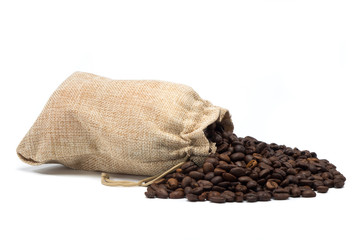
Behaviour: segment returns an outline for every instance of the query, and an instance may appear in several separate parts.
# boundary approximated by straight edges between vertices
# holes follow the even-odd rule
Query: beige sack
[[[152,175],[157,174],[189,159],[201,165],[204,158],[215,151],[215,145],[209,142],[205,136],[203,131],[207,126],[216,121],[222,122],[226,130],[233,130],[233,125],[228,111],[200,98],[198,94],[191,88],[184,85],[161,81],[143,80],[113,80],[88,73],[76,72],[63,82],[50,98],[39,117],[19,145],[17,149],[18,156],[25,162],[32,165],[38,165],[46,163],[59,163],[74,169],[90,170],[117,173],[143,175]]]

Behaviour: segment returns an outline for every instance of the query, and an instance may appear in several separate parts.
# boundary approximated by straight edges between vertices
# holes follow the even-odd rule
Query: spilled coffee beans
[[[189,161],[173,172],[158,180],[147,188],[145,195],[149,198],[171,198],[176,199],[185,197],[191,202],[207,200],[214,203],[237,202],[247,201],[251,202],[277,200],[285,200],[291,197],[303,197],[308,198],[315,197],[317,193],[326,193],[329,188],[343,188],[346,178],[328,160],[317,158],[316,152],[305,151],[273,143],[269,144],[248,136],[243,138],[237,137],[234,133],[224,131],[220,123],[214,123],[205,130],[205,134],[209,140],[216,143],[217,152],[209,156],[201,167]]]

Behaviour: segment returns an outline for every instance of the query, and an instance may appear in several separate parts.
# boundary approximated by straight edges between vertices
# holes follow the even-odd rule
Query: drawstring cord
[[[136,186],[147,186],[151,184],[164,176],[182,166],[185,162],[182,162],[178,164],[169,169],[162,173],[146,178],[143,179],[137,182],[131,181],[121,181],[111,180],[108,174],[106,173],[102,173],[101,176],[101,182],[103,185],[110,186],[123,186],[127,187]]]

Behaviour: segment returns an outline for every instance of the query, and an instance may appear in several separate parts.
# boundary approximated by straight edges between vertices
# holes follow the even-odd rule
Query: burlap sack
[[[205,136],[203,131],[207,126],[216,121],[222,122],[226,130],[233,130],[233,125],[228,111],[200,98],[198,94],[191,88],[184,85],[161,81],[139,80],[113,80],[88,73],[76,72],[63,82],[50,98],[39,117],[19,145],[16,151],[21,160],[32,165],[38,165],[46,163],[59,163],[74,169],[90,170],[117,173],[143,175],[152,175],[160,173],[189,158],[198,164],[202,164],[204,158],[215,151],[215,145],[209,142]]]

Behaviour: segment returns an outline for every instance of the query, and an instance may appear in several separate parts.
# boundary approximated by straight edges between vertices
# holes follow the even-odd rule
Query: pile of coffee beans
[[[330,187],[342,188],[346,179],[328,160],[317,158],[316,152],[305,151],[273,143],[269,144],[248,136],[243,138],[237,137],[234,133],[225,131],[219,123],[214,123],[205,130],[205,134],[209,140],[216,143],[217,151],[206,159],[203,166],[198,166],[189,160],[179,168],[149,186],[144,194],[149,198],[167,198],[176,199],[185,197],[190,201],[208,201],[216,203],[235,202],[249,202],[277,200],[285,200],[291,197],[315,197],[317,193],[326,193]]]

